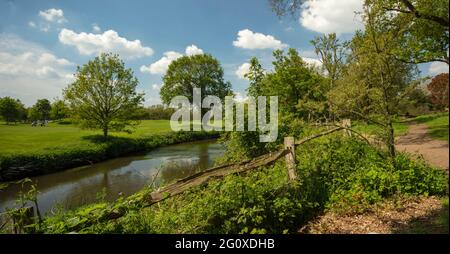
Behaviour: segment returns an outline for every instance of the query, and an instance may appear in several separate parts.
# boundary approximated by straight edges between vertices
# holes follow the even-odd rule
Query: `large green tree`
[[[55,120],[59,120],[65,118],[69,116],[69,109],[65,102],[63,100],[57,99],[52,103],[51,108],[50,115],[51,119]]]
[[[16,100],[10,97],[2,97],[4,98],[0,98],[0,115],[8,124],[12,122],[15,122],[19,120],[23,117],[24,107],[22,103],[18,100]]]
[[[137,123],[131,119],[135,112],[144,100],[144,94],[136,92],[138,81],[131,69],[126,69],[123,61],[116,55],[104,53],[80,67],[78,67],[75,75],[76,80],[64,90],[64,96],[75,116],[82,120],[82,126],[88,128],[101,129],[106,138],[110,130],[120,131],[131,125]]]
[[[160,94],[163,104],[169,104],[172,98],[176,96],[186,96],[192,104],[193,96],[193,88],[200,88],[202,99],[210,94],[218,97],[222,100],[231,93],[231,84],[224,81],[224,72],[218,60],[209,54],[198,54],[200,55],[184,56],[179,58],[170,64],[166,73],[163,78],[163,85]]]
[[[50,101],[47,99],[39,99],[35,104],[33,107],[35,110],[37,114],[38,118],[38,120],[49,120],[50,118],[50,113],[52,108],[51,105]]]
[[[296,49],[289,49],[286,53],[281,50],[277,50],[272,53],[276,61],[273,62],[274,72],[265,73],[256,61],[251,62],[250,71],[247,77],[250,81],[249,91],[258,95],[269,96],[278,96],[280,116],[294,115],[298,117],[307,118],[311,117],[311,107],[318,109],[318,104],[322,104],[326,98],[325,96],[326,88],[324,80],[321,74],[317,72],[315,68],[307,64],[299,55]],[[323,107],[319,110],[315,110],[315,113],[323,114]]]
[[[398,60],[393,54],[396,49],[396,33],[391,31],[386,30],[383,23],[377,22],[377,16],[373,15],[370,8],[365,8],[364,19],[366,24],[364,32],[357,32],[352,41],[350,47],[352,52],[349,57],[349,63],[343,76],[337,83],[336,87],[328,94],[329,99],[332,103],[332,109],[336,114],[347,117],[361,118],[380,126],[381,131],[380,136],[384,141],[389,151],[391,158],[395,156],[393,120],[400,110],[400,106],[414,89],[410,86],[417,77],[417,70],[416,65],[403,62]]]

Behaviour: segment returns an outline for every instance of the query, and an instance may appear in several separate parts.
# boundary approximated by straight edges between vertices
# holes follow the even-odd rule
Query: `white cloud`
[[[160,91],[160,90],[162,86],[163,85],[153,84],[152,87],[153,90],[156,91]]]
[[[246,49],[280,49],[284,48],[288,46],[287,44],[283,44],[280,40],[275,39],[272,35],[265,35],[261,33],[255,33],[249,29],[245,29],[238,32],[238,37],[236,41],[233,41],[233,46]]]
[[[167,70],[171,62],[183,56],[179,53],[174,51],[167,51],[169,52],[165,52],[163,57],[157,61],[148,66],[141,66],[140,69],[141,72],[148,72],[152,74],[164,74]]]
[[[345,33],[351,33],[358,29],[362,29],[364,27],[359,15],[355,14],[355,12],[361,12],[362,10],[364,0],[343,0],[339,1],[333,0],[309,0],[302,5],[302,9],[299,21],[301,25],[313,31],[321,33],[332,33],[334,32],[338,34]]]
[[[248,96],[246,94],[245,96],[243,95],[239,92],[234,92],[234,100],[237,102],[246,102],[244,101],[248,100]]]
[[[59,40],[62,44],[75,46],[81,55],[89,55],[98,54],[102,52],[110,52],[119,54],[122,57],[131,59],[145,56],[149,56],[153,54],[153,48],[142,46],[141,41],[137,40],[131,41],[119,36],[117,32],[113,30],[108,30],[101,34],[85,33],[86,32],[77,33],[71,30],[63,28],[59,34]]]
[[[46,20],[46,21],[59,23],[63,23],[67,21],[64,16],[64,14],[63,10],[59,9],[52,8],[44,11],[41,11],[39,12],[39,16]]]
[[[434,76],[442,73],[448,73],[449,71],[449,65],[443,62],[432,62],[429,67],[428,70],[429,74]]]
[[[239,66],[237,70],[235,72],[236,76],[241,79],[246,79],[244,75],[248,73],[251,65],[248,63],[243,63],[243,64]]]
[[[322,62],[319,60],[314,58],[306,57],[302,57],[303,60],[308,64],[312,66],[320,67],[322,66]]]
[[[30,21],[29,23],[28,21],[28,26],[32,27],[33,28],[37,27],[36,26],[36,23],[32,21]]]
[[[1,82],[0,97],[9,96],[20,99],[24,103],[29,106],[35,103],[38,98],[46,98],[51,99],[57,96],[61,96],[62,89],[68,85],[73,79],[73,71],[75,68],[75,64],[63,58],[59,58],[44,48],[36,44],[24,40],[14,35],[10,35],[0,34],[0,78]]]
[[[189,56],[193,55],[202,54],[204,53],[202,49],[199,49],[196,45],[192,44],[194,45],[191,45],[187,47],[186,46],[185,54]]]
[[[100,26],[95,23],[93,24],[92,25],[92,30],[94,33],[98,33],[102,31],[101,30]]]
[[[175,60],[183,56],[184,55],[180,53],[175,51],[168,51],[163,53],[163,57],[159,59],[159,60],[147,66],[144,65],[140,67],[140,71],[143,72],[148,72],[152,74],[165,74],[170,64]],[[185,52],[186,55],[189,56],[200,54],[203,54],[203,50],[199,48],[195,45],[191,45],[186,47]]]

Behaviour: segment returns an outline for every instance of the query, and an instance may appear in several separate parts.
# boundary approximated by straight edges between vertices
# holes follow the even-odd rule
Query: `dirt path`
[[[448,142],[441,140],[437,140],[433,139],[429,136],[427,132],[428,128],[425,124],[412,124],[409,126],[409,130],[406,135],[398,137],[396,141],[396,147],[398,151],[407,152],[409,153],[422,155],[426,161],[435,166],[437,166],[447,170],[449,169],[449,146]]]
[[[436,197],[420,197],[408,200],[388,200],[378,205],[374,205],[371,209],[363,214],[349,215],[336,214],[332,212],[328,212],[312,221],[299,230],[299,233],[325,234],[330,233],[347,234],[388,233],[443,233],[448,234],[448,229],[444,225],[448,225],[448,205],[443,205],[442,201]],[[409,130],[407,134],[396,139],[396,147],[398,151],[411,153],[421,156],[432,165],[448,170],[449,168],[449,145],[447,141],[435,140],[430,137],[427,132],[427,125],[414,123],[409,126]],[[446,218],[447,221],[441,221]]]

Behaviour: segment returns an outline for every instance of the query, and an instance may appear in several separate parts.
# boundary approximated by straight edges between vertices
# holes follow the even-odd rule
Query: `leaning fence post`
[[[351,131],[348,129],[351,129],[351,119],[343,119],[342,122],[342,127],[346,128],[345,130],[344,128],[344,132],[347,136],[351,137],[352,135]]]
[[[295,154],[295,141],[294,137],[285,137],[284,140],[284,149],[288,151],[285,157],[286,159],[286,166],[288,170],[288,174],[289,178],[290,181],[295,180],[297,177],[296,169]]]

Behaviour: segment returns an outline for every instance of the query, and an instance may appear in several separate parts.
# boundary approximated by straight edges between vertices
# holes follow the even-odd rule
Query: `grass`
[[[418,123],[422,123],[427,125],[429,129],[428,132],[432,137],[440,140],[444,140],[448,141],[449,139],[449,117],[448,112],[446,113],[440,113],[436,114],[426,115],[419,116],[411,120]]]
[[[354,124],[355,130],[364,133],[368,134],[373,135],[380,131],[380,127],[374,124],[370,124],[358,121],[357,120]],[[395,137],[396,136],[400,136],[405,135],[408,131],[408,125],[402,122],[394,122],[393,124]]]
[[[101,131],[97,130],[83,130],[72,124],[65,124],[51,123],[45,127],[33,127],[29,124],[16,124],[8,125],[4,123],[0,123],[0,154],[28,153],[42,152],[54,150],[63,150],[70,149],[74,147],[88,147],[94,145],[91,141],[85,138],[94,135],[101,135]],[[170,130],[170,121],[166,120],[144,120],[136,127],[135,131],[131,134],[120,132],[113,132],[110,136],[123,137],[128,137],[132,138],[149,136],[153,134],[158,134],[172,131]]]

